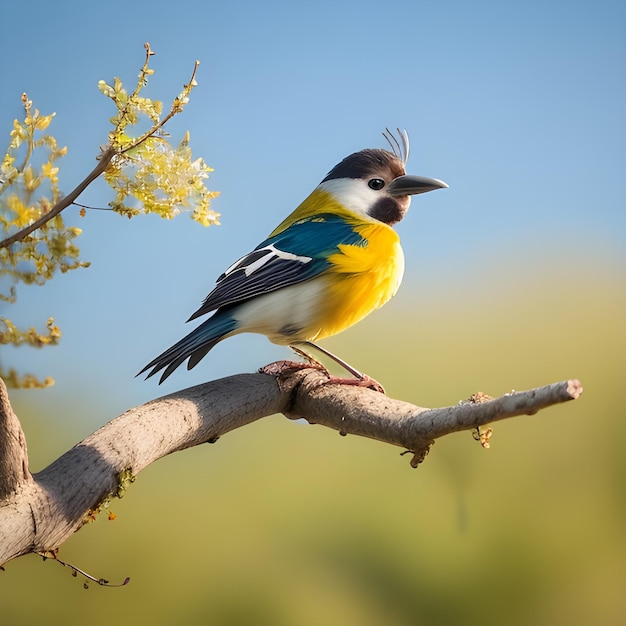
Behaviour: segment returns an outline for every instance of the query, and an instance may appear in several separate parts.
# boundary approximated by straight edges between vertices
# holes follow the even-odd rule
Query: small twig
[[[73,202],[72,205],[78,207],[82,209],[89,210],[109,211],[113,211],[114,210],[110,207],[96,207],[83,204],[77,202]]]
[[[150,137],[155,135],[172,117],[181,112],[182,107],[185,103],[181,101],[180,95],[174,99],[171,109],[168,114],[156,124],[142,135],[127,146],[119,150],[118,154],[124,154],[136,148]],[[196,59],[189,83],[184,85],[183,94],[194,84],[197,71],[200,62]]]
[[[112,588],[115,587],[121,587],[127,585],[130,581],[130,577],[126,577],[121,583],[111,583],[107,580],[103,578],[96,578],[83,570],[73,565],[58,558],[57,551],[48,551],[43,553],[38,551],[38,554],[45,560],[51,559],[63,566],[72,570],[72,576],[76,577],[79,574],[88,580],[94,582],[99,585]],[[88,590],[88,583],[84,582],[84,588]]]
[[[104,172],[112,159],[118,153],[114,148],[109,147],[100,154],[98,164],[74,190],[60,200],[47,212],[38,219],[28,226],[0,242],[0,248],[4,248],[9,246],[22,240],[33,232],[40,228],[73,203],[86,188]]]
[[[17,169],[21,172],[24,170],[30,159],[32,155],[34,148],[34,130],[32,130],[28,135],[27,149],[26,149],[23,161]],[[27,93],[23,93],[21,98],[23,103],[26,115],[26,120],[31,119],[31,114],[32,102],[28,100]]]

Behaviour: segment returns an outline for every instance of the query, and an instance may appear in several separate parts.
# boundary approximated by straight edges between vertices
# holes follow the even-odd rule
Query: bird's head
[[[449,187],[446,183],[436,179],[405,174],[409,153],[409,140],[407,132],[398,130],[397,137],[387,129],[383,134],[389,143],[391,150],[379,149],[365,149],[347,156],[331,170],[318,187],[330,193],[345,207],[358,213],[364,214],[390,225],[397,223],[403,218],[409,207],[412,195]]]

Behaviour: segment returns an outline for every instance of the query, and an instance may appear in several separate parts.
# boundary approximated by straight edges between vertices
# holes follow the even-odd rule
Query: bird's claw
[[[321,364],[313,359],[311,362],[298,362],[287,360],[280,360],[261,367],[258,371],[261,373],[273,376],[287,376],[300,370],[307,369],[315,369],[319,370],[326,375],[328,379],[322,384],[337,384],[364,387],[371,389],[380,393],[385,394],[384,387],[377,381],[369,376],[360,373],[358,377],[340,377],[331,375],[327,369]]]
[[[329,375],[329,380],[325,384],[338,384],[356,386],[368,388],[379,393],[386,394],[384,387],[379,382],[367,375],[361,373],[359,377],[350,378],[348,377],[340,377]]]

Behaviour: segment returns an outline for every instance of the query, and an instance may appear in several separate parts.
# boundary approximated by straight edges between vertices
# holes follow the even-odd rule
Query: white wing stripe
[[[249,276],[275,257],[286,260],[295,261],[303,263],[307,263],[311,261],[311,257],[300,256],[289,252],[283,251],[277,248],[272,244],[262,249],[270,253],[258,259],[245,268],[245,272],[246,276]]]
[[[269,262],[277,258],[285,260],[299,262],[305,264],[313,261],[312,257],[302,256],[278,249],[272,244],[265,247],[257,249],[237,261],[227,268],[218,281],[218,283],[232,273],[243,270],[247,278],[248,277]],[[248,257],[255,257],[264,250],[265,254],[246,265],[244,263]]]

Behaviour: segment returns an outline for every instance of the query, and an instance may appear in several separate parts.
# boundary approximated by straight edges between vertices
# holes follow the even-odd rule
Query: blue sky
[[[240,337],[223,344],[190,374],[182,369],[160,388],[132,378],[144,364],[190,329],[184,324],[225,267],[256,244],[311,191],[337,161],[356,149],[385,146],[380,133],[386,126],[407,128],[413,141],[409,172],[444,179],[451,189],[415,198],[409,215],[399,227],[407,259],[405,293],[435,294],[471,282],[488,270],[523,267],[556,259],[564,266],[595,265],[625,273],[626,185],[624,173],[625,117],[626,5],[622,2],[353,2],[112,2],[101,3],[67,2],[45,3],[3,3],[0,12],[0,131],[7,139],[13,118],[21,114],[20,94],[25,91],[43,113],[57,112],[51,131],[70,151],[62,164],[61,187],[67,193],[93,167],[99,144],[105,143],[112,107],[97,89],[97,81],[118,75],[131,86],[142,62],[144,40],[156,51],[149,94],[166,101],[177,94],[199,58],[198,87],[187,110],[168,127],[175,138],[189,128],[194,151],[216,169],[208,185],[222,193],[213,205],[222,215],[222,227],[203,229],[184,216],[168,223],[151,216],[129,221],[107,213],[91,213],[82,221],[68,210],[67,219],[85,229],[78,243],[92,268],[65,275],[44,288],[24,289],[8,316],[35,324],[53,314],[64,331],[62,346],[45,351],[6,351],[13,365],[58,379],[50,399],[79,387],[95,391],[105,385],[116,390],[102,417],[166,392],[236,371],[249,371],[286,353],[259,337]],[[80,201],[104,207],[112,197],[102,182],[86,191]]]

